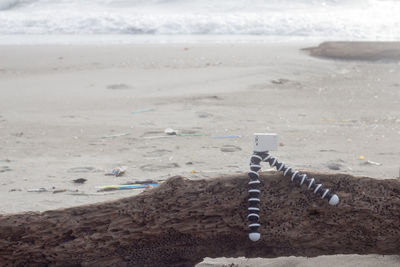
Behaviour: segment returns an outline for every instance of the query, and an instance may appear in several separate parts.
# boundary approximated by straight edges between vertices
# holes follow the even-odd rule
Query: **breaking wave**
[[[35,2],[35,0],[1,0],[0,3],[0,11],[5,10],[7,10],[15,8],[31,3]]]
[[[0,34],[122,34],[205,35],[252,35],[275,36],[306,36],[351,39],[400,40],[400,1],[390,0],[329,0],[325,1],[307,0],[177,0],[0,0]]]

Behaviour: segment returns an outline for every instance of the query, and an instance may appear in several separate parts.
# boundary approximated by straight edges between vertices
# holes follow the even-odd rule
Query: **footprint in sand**
[[[337,163],[333,162],[327,164],[327,168],[331,170],[340,170],[342,168],[342,164]]]
[[[301,88],[302,86],[300,82],[294,81],[288,79],[280,78],[281,79],[271,80],[272,85],[273,84],[278,85],[284,85],[289,84],[287,85],[293,86],[297,88]]]
[[[71,168],[67,171],[70,173],[86,173],[95,172],[96,170],[96,168],[92,167],[73,167],[75,168]]]
[[[112,84],[107,86],[107,89],[114,90],[124,90],[131,89],[132,87],[126,84],[122,83],[118,84]]]
[[[164,169],[173,168],[177,168],[180,166],[176,163],[171,163],[163,165],[147,164],[142,166],[139,168],[143,171],[156,171]]]
[[[158,157],[168,154],[173,152],[170,150],[162,149],[159,149],[152,151],[145,154],[144,157]]]
[[[285,84],[290,82],[290,80],[288,79],[281,78],[276,80],[271,80],[271,83],[276,84]]]
[[[9,166],[3,166],[1,167],[0,168],[0,173],[5,172],[12,171],[11,167],[10,169]]]
[[[198,117],[201,118],[208,118],[213,116],[213,114],[206,112],[197,112]]]
[[[223,146],[219,149],[223,152],[233,152],[239,151],[243,150],[239,147],[234,145],[225,145]]]

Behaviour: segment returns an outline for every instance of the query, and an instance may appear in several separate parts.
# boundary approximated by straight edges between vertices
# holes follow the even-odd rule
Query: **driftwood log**
[[[296,185],[279,173],[269,172],[261,174],[262,184],[260,230],[262,237],[258,242],[249,242],[247,225],[248,177],[244,174],[204,180],[189,180],[182,177],[172,177],[159,187],[136,196],[109,202],[43,212],[29,212],[20,214],[0,216],[0,262],[2,266],[179,266],[193,266],[205,257],[275,257],[292,255],[309,257],[334,254],[400,254],[400,181],[393,179],[382,180],[358,177],[342,174],[330,174],[308,173],[340,196],[341,202],[337,207],[329,206],[326,200],[322,200],[307,189]]]

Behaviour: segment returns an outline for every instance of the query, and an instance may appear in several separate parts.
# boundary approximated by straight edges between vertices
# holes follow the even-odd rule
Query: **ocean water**
[[[313,0],[0,0],[0,43],[18,36],[23,40],[22,36],[62,36],[66,39],[89,35],[94,36],[153,36],[149,39],[157,39],[157,36],[207,36],[237,36],[242,39],[263,38],[315,38],[335,40],[400,40],[400,0],[327,0],[323,1]]]

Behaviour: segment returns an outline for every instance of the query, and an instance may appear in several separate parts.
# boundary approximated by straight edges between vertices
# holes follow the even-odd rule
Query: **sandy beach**
[[[194,179],[204,178],[247,171],[249,157],[252,152],[252,133],[257,132],[273,132],[279,134],[279,151],[273,152],[277,157],[297,169],[348,173],[353,175],[375,177],[379,179],[400,177],[400,61],[338,60],[313,57],[301,49],[319,45],[311,42],[286,42],[281,43],[235,44],[41,45],[0,46],[0,184],[0,214],[28,211],[42,211],[104,201],[139,194],[140,190],[98,192],[99,186],[129,183],[149,179],[162,180],[175,175],[181,175]],[[289,257],[274,259],[208,259],[199,266],[262,266],[333,266],[398,266],[400,260],[398,256],[354,255],[339,255],[314,258]],[[105,175],[106,171],[119,166],[127,166],[126,174],[118,177]],[[168,135],[163,132],[169,127],[181,135]],[[78,184],[72,181],[79,178],[87,179],[86,183]],[[44,187],[45,192],[27,192]]]

